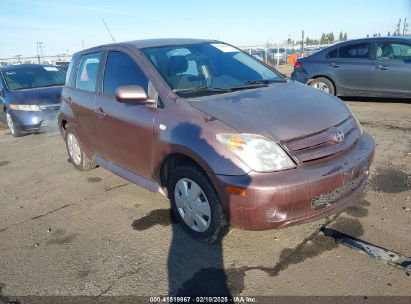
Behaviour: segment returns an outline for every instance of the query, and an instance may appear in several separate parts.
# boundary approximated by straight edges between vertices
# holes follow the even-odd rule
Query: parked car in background
[[[295,64],[291,78],[333,95],[342,96],[400,97],[405,98],[411,98],[411,38],[399,37],[376,37],[349,41],[334,45],[305,58],[300,58]]]
[[[223,237],[229,226],[255,230],[280,228],[324,217],[343,209],[362,193],[367,183],[369,169],[374,153],[374,140],[362,128],[347,106],[341,100],[285,78],[250,55],[230,45],[214,40],[178,39],[156,39],[106,45],[82,51],[73,55],[62,94],[62,104],[58,122],[72,165],[79,170],[87,170],[99,165],[147,189],[168,195],[174,213],[188,233],[204,242],[214,242]]]
[[[285,48],[272,48],[268,50],[268,52],[270,61],[274,62],[275,63],[277,62],[282,63],[286,63],[287,59],[287,53]]]
[[[53,64],[57,67],[62,71],[66,73],[70,62],[64,61],[57,61]]]
[[[264,58],[265,54],[264,50],[258,49],[252,49],[250,54],[259,60],[263,62],[264,62]]]
[[[31,64],[24,64],[20,65],[0,66],[0,113],[6,121],[12,135],[17,137],[27,133],[32,133],[40,131],[52,124],[56,124],[58,111],[60,107],[60,102],[61,88],[65,81],[65,74],[54,66],[49,65]]]

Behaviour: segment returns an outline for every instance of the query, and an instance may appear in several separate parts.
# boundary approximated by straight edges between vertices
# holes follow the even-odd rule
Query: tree
[[[368,33],[366,37],[369,38],[369,34]]]
[[[391,36],[391,34],[389,30],[387,36]]]
[[[333,43],[335,41],[334,34],[331,32],[329,35],[329,43]]]
[[[344,40],[344,36],[342,30],[339,35],[339,41],[343,41]]]
[[[381,37],[381,35],[382,34],[378,33],[378,37]]]
[[[347,32],[345,32],[344,35],[343,40],[346,41],[348,40],[347,36]]]
[[[321,44],[324,44],[325,42],[325,35],[326,34],[322,33],[320,41]]]

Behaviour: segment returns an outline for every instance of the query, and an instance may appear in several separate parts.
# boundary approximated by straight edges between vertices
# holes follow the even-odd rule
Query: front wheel
[[[310,86],[319,90],[327,93],[331,95],[335,95],[335,88],[333,84],[329,79],[323,77],[319,77],[310,81],[309,84]]]
[[[23,135],[21,131],[15,123],[10,113],[6,109],[6,118],[7,124],[9,128],[11,134],[15,137],[19,137]]]
[[[184,166],[175,169],[171,178],[168,189],[173,211],[175,215],[179,220],[187,232],[192,236],[197,239],[207,243],[213,243],[221,240],[228,230],[227,220],[217,194],[214,188],[205,174],[198,168],[194,166]]]
[[[84,151],[77,137],[70,127],[69,125],[65,132],[65,136],[66,146],[71,162],[75,168],[81,171],[86,171],[95,168],[96,166],[94,162],[90,160]]]

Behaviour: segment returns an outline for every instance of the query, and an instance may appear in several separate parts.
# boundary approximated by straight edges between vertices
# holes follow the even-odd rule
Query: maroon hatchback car
[[[76,53],[72,58],[63,90],[59,124],[72,163],[79,171],[101,166],[150,191],[159,191],[170,198],[173,211],[190,234],[206,242],[216,241],[226,233],[229,226],[255,230],[279,228],[320,218],[342,210],[362,193],[366,185],[374,152],[374,140],[362,128],[348,107],[339,99],[281,76],[276,71],[236,48],[219,41],[188,39],[160,39],[128,42],[101,46]]]

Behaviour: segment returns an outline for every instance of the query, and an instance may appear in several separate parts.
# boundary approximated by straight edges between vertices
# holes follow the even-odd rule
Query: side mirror
[[[115,93],[116,95],[116,99],[118,102],[125,103],[141,103],[148,104],[152,105],[156,103],[156,102],[157,101],[148,99],[148,97],[146,93],[142,87],[140,86],[134,85],[131,85],[127,86],[122,86],[117,88]]]

